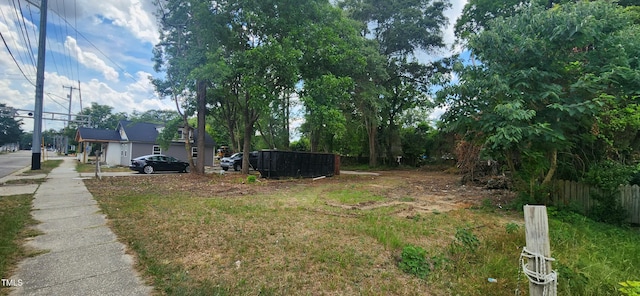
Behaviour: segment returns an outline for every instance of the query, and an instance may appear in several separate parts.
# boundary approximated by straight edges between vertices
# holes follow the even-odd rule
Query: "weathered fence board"
[[[583,214],[588,214],[590,210],[594,205],[595,201],[591,196],[598,191],[585,184],[572,181],[567,181],[561,180],[556,182],[556,189],[552,198],[553,203],[556,205],[570,205],[572,204],[579,207]],[[626,208],[628,212],[627,222],[636,224],[640,224],[640,187],[637,185],[622,185],[619,187],[620,197],[620,201],[624,208]]]

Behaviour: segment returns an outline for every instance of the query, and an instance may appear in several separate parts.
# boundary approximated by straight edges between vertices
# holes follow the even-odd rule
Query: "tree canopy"
[[[637,114],[640,71],[638,63],[638,27],[626,10],[616,4],[605,1],[580,1],[557,5],[549,9],[544,6],[533,5],[514,15],[489,21],[486,29],[469,38],[468,46],[480,64],[459,66],[460,79],[458,84],[448,87],[440,93],[441,102],[449,108],[442,118],[447,128],[483,145],[487,155],[508,162],[511,171],[517,171],[530,180],[548,183],[557,171],[575,173],[575,169],[606,158],[624,162],[638,155],[638,127]]]
[[[414,60],[407,60],[418,50],[430,50],[442,47],[442,28],[447,23],[442,11],[450,5],[445,1],[418,0],[366,1],[366,6],[373,9],[364,9],[355,1],[343,1],[334,6],[329,0],[309,0],[292,2],[287,0],[255,1],[210,1],[196,0],[184,1],[168,0],[158,4],[163,31],[161,42],[155,47],[156,70],[166,72],[165,78],[154,82],[159,93],[173,98],[185,114],[208,114],[213,117],[213,123],[225,127],[224,138],[217,141],[231,144],[235,150],[254,150],[259,143],[267,148],[290,149],[292,113],[299,109],[305,121],[301,128],[303,136],[308,137],[311,151],[333,151],[339,147],[355,147],[344,142],[347,130],[353,128],[358,133],[366,131],[371,165],[377,164],[379,140],[378,130],[390,113],[386,107],[392,108],[392,118],[410,108],[419,108],[425,97],[425,74],[431,73]],[[364,29],[368,23],[377,23],[375,33],[370,36]],[[207,105],[206,111],[194,112],[204,101]],[[387,102],[391,97],[393,93],[394,103]],[[249,169],[244,164],[243,173]],[[198,124],[205,119],[199,117]],[[346,122],[358,123],[352,126]]]
[[[7,112],[2,111],[2,108],[7,107],[6,104],[0,103],[0,146],[10,143],[18,143],[23,132],[21,128],[22,121],[16,119],[12,116],[14,115]]]

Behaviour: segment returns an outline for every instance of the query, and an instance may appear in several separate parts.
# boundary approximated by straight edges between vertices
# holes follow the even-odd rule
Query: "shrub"
[[[255,175],[250,175],[248,176],[247,177],[247,183],[250,184],[255,183],[257,179]]]
[[[594,186],[600,190],[591,194],[596,202],[591,210],[590,216],[597,221],[618,225],[623,224],[627,216],[626,210],[621,204],[619,200],[619,186],[628,184],[632,176],[634,168],[630,166],[626,166],[612,161],[603,161],[592,166],[587,173],[584,178],[585,183]]]
[[[455,241],[451,245],[451,250],[453,254],[460,253],[475,253],[480,245],[480,242],[476,235],[473,234],[470,230],[463,228],[457,228],[455,236]]]
[[[399,268],[403,271],[410,274],[414,275],[422,279],[426,278],[430,272],[430,266],[427,260],[426,254],[426,250],[418,246],[408,245],[403,248],[400,260],[398,264]]]

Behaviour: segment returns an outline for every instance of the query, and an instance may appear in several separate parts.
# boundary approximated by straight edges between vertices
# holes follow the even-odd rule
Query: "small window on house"
[[[192,147],[192,156],[193,158],[197,158],[198,156],[198,152],[197,147]]]
[[[178,139],[183,140],[185,139],[184,132],[182,129],[179,129],[178,132]]]
[[[153,153],[151,154],[158,155],[156,154],[161,154],[161,149],[159,145],[154,145],[153,148]]]

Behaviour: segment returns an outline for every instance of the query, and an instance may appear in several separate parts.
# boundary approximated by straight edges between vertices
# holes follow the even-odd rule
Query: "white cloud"
[[[151,82],[149,78],[152,74],[142,71],[138,71],[135,76],[131,77],[136,80],[136,82],[127,86],[127,89],[131,92],[137,94],[144,94],[146,95],[155,93],[155,87]]]
[[[83,51],[78,45],[75,39],[69,36],[68,35],[65,43],[65,47],[70,51],[75,54],[76,59],[82,64],[87,67],[101,72],[105,78],[110,81],[117,82],[119,75],[117,71],[113,68],[109,66],[101,59],[95,54],[90,52]]]
[[[124,112],[128,114],[132,114],[134,110],[141,111],[146,111],[152,109],[172,109],[173,105],[169,100],[165,101],[158,99],[153,91],[153,87],[145,84],[146,80],[140,79],[135,83],[131,84],[126,87],[126,92],[118,91],[112,88],[107,84],[99,81],[95,78],[82,86],[83,98],[86,98],[85,103],[88,107],[92,101],[104,105],[113,106],[113,113]],[[138,76],[145,75],[142,73],[138,73]]]
[[[156,44],[159,40],[157,25],[154,14],[155,7],[151,1],[111,0],[113,1],[87,1],[89,6],[96,6],[94,11],[100,11],[100,15],[112,21],[114,25],[124,28],[130,32],[140,40],[154,44]]]

